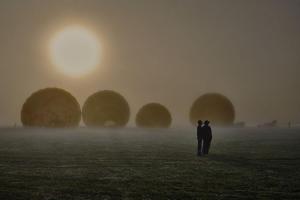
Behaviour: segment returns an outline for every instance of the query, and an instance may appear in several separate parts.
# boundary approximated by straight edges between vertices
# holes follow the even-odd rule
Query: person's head
[[[198,124],[200,127],[203,123],[202,120],[198,120]]]
[[[208,126],[210,122],[207,120],[204,122],[204,125]]]

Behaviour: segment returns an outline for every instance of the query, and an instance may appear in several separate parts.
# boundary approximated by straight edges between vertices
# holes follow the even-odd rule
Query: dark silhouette
[[[273,121],[262,124],[259,124],[258,127],[276,127],[278,123],[278,121],[277,120],[273,120]]]
[[[203,154],[205,155],[209,153],[210,146],[212,139],[212,134],[211,127],[209,125],[210,122],[207,119],[204,123],[204,125],[201,130],[202,130],[203,134]]]
[[[197,155],[200,156],[203,154],[203,150],[202,152],[203,146],[203,137],[204,139],[203,134],[202,126],[203,122],[200,120],[198,120],[197,133],[197,138],[198,144]]]

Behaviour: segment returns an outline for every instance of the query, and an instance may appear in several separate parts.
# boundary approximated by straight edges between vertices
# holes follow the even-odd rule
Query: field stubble
[[[48,199],[108,199],[187,199],[300,199],[300,193],[300,129],[285,129],[275,128],[271,129],[241,128],[214,129],[213,142],[210,155],[200,158],[196,157],[196,137],[195,130],[186,130],[172,129],[168,130],[152,129],[147,130],[131,128],[123,129],[89,129],[85,128],[71,129],[47,129],[1,128],[0,133],[0,199],[7,200],[30,199],[35,200]]]

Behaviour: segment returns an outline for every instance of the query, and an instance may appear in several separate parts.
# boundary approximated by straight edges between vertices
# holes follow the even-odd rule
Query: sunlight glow
[[[91,32],[84,28],[80,26],[70,26],[59,32],[54,36],[50,43],[50,53],[53,63],[59,70],[65,74],[70,76],[77,77],[85,75],[91,72],[96,68],[99,63],[100,59],[100,49],[98,41],[96,36]]]

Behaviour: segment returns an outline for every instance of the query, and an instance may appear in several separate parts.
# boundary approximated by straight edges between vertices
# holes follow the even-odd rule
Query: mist
[[[172,127],[190,126],[189,117],[189,110],[193,102],[201,95],[211,92],[221,93],[232,101],[236,114],[236,121],[245,121],[250,124],[259,123],[276,119],[282,123],[288,122],[299,123],[300,111],[299,75],[300,29],[300,2],[291,0],[281,1],[277,0],[251,1],[230,0],[225,2],[209,0],[205,1],[193,0],[184,1],[168,0],[163,1],[137,0],[125,1],[109,0],[103,1],[81,0],[47,1],[29,0],[25,1],[11,0],[1,0],[0,5],[0,86],[1,97],[0,112],[0,125],[20,124],[20,111],[24,102],[33,92],[46,87],[58,87],[67,90],[77,99],[81,106],[90,95],[101,90],[113,90],[122,94],[129,104],[131,113],[128,126],[134,126],[135,115],[142,106],[151,102],[159,102],[168,108],[173,118]],[[78,78],[68,77],[60,73],[53,67],[49,58],[48,45],[52,34],[70,24],[80,24],[92,30],[98,35],[102,50],[101,63],[94,73]]]

